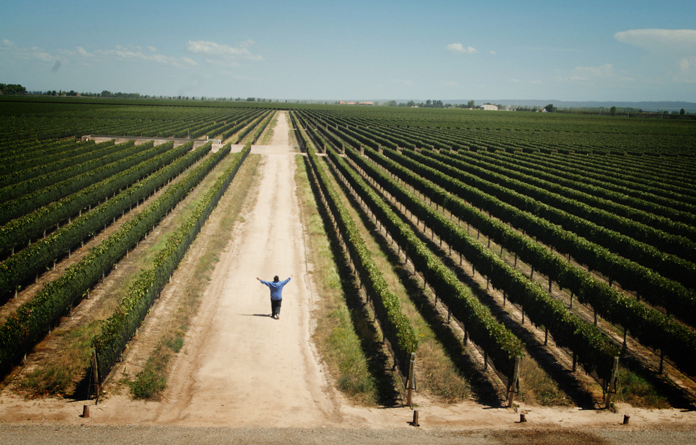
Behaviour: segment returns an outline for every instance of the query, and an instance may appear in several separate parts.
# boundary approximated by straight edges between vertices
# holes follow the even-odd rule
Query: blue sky
[[[293,1],[126,1],[103,3],[95,0],[25,1],[5,0],[0,17],[0,83],[21,83],[31,90],[119,91],[155,95],[331,100],[347,99],[527,99],[649,101],[653,100],[696,101],[696,4],[694,0],[661,2],[637,0],[571,1],[363,1],[341,2]]]

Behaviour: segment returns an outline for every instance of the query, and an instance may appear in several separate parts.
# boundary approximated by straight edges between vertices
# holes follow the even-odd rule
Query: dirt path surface
[[[198,316],[194,321],[194,328],[187,338],[184,353],[177,358],[165,396],[165,401],[157,414],[157,421],[190,424],[218,425],[238,422],[245,426],[292,426],[302,419],[311,419],[318,425],[335,416],[336,404],[310,343],[310,312],[312,296],[304,274],[306,261],[297,200],[295,194],[293,153],[287,143],[287,120],[280,118],[274,136],[273,145],[253,147],[252,152],[264,156],[260,172],[258,196],[232,246],[225,250],[214,272]],[[256,280],[257,275],[269,281],[275,275],[296,277],[286,286],[280,321],[270,318],[269,290]]]
[[[237,244],[225,251],[215,270],[194,328],[186,340],[185,353],[179,357],[170,379],[170,388],[165,394],[166,400],[157,416],[158,421],[191,424],[219,425],[240,422],[239,426],[292,426],[302,419],[313,419],[311,423],[318,425],[335,416],[336,406],[310,342],[310,312],[312,297],[304,272],[306,263],[298,203],[295,194],[293,153],[287,143],[253,147],[252,152],[264,156],[256,204],[246,218],[242,234],[236,238]],[[256,280],[257,275],[269,281],[276,273],[283,279],[292,274],[296,277],[285,287],[280,321],[270,318],[269,290]],[[284,132],[279,124],[276,134],[287,135],[287,124]]]

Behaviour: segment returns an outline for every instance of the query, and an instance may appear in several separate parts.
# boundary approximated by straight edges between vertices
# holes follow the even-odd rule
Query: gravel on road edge
[[[165,426],[69,426],[43,425],[0,425],[0,442],[7,445],[18,444],[26,445],[35,444],[138,444],[145,443],[149,445],[181,443],[190,444],[222,444],[226,443],[245,444],[343,444],[350,443],[373,444],[406,444],[410,443],[447,444],[548,444],[696,444],[696,430],[665,429],[635,430],[603,429],[599,430],[520,428],[504,430],[453,430],[408,428],[400,429],[352,429],[330,428],[301,429],[289,428],[196,428]]]

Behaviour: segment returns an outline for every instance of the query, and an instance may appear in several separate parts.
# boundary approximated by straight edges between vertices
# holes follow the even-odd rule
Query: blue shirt
[[[271,300],[277,301],[282,300],[282,290],[285,285],[289,282],[291,278],[285,279],[287,280],[276,282],[270,282],[263,280],[259,281],[264,284],[270,288],[271,296]]]

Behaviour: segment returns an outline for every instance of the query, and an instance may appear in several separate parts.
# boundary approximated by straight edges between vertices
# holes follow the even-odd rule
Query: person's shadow
[[[271,317],[271,314],[237,314],[241,316],[245,316],[252,317],[250,316],[259,317]]]

